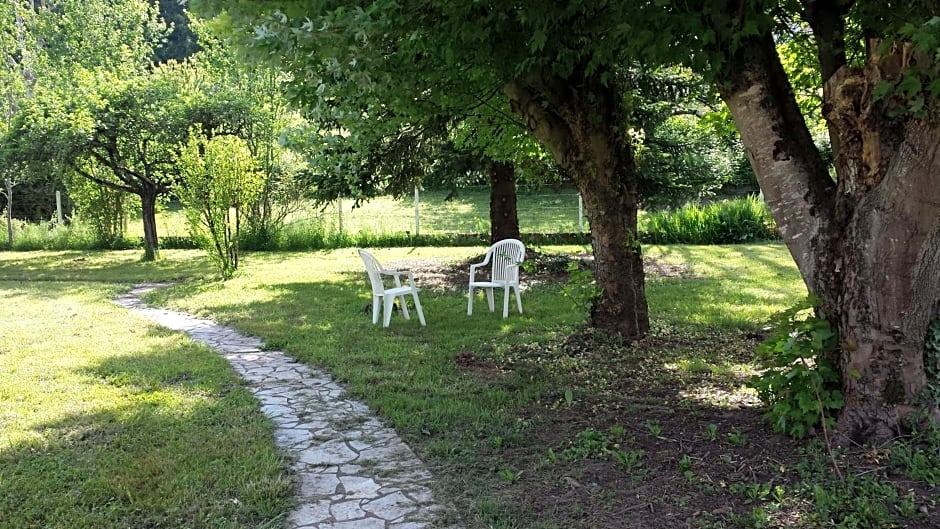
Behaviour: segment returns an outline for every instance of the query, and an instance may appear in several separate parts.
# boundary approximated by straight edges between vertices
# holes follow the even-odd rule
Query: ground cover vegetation
[[[939,523],[937,503],[940,439],[936,430],[926,429],[880,446],[829,448],[821,435],[802,442],[771,431],[757,393],[747,383],[764,368],[753,355],[758,344],[773,333],[765,324],[804,296],[801,279],[783,245],[653,246],[646,249],[650,304],[654,308],[651,337],[632,344],[582,326],[588,307],[566,288],[569,264],[591,256],[584,246],[530,248],[530,263],[524,271],[523,315],[465,314],[465,267],[484,251],[478,247],[375,249],[383,261],[415,270],[429,326],[395,316],[388,330],[372,325],[366,278],[353,248],[322,252],[245,254],[242,272],[222,283],[198,252],[165,251],[161,262],[139,263],[136,252],[0,252],[0,277],[6,294],[27,292],[46,326],[80,325],[75,340],[94,340],[85,319],[51,316],[52,295],[63,295],[72,313],[85,309],[107,323],[117,309],[105,303],[121,284],[147,279],[198,278],[152,294],[151,302],[218,319],[335,375],[356,396],[389,421],[436,471],[438,491],[468,528],[655,527],[932,527]],[[109,373],[86,380],[81,390],[89,394],[188,391],[200,372],[176,356],[190,354],[211,364],[204,351],[166,333],[153,331],[159,357],[173,357],[173,367],[158,361],[156,384],[145,383],[140,366],[130,370],[121,346],[113,348]],[[18,438],[3,453],[0,473],[15,468],[12,479],[35,480],[57,492],[58,483],[39,480],[50,458],[17,448],[52,432],[21,418],[63,412],[50,402],[23,410],[14,393],[3,392],[16,414],[3,416]],[[157,516],[125,494],[109,502],[109,518],[97,522]],[[4,335],[4,361],[29,340],[19,332]],[[217,422],[228,425],[245,410],[221,403]],[[67,504],[57,513],[80,521],[87,504]],[[188,421],[173,420],[168,427],[185,429],[167,436],[189,436]],[[263,515],[275,518],[285,504],[273,501]],[[182,396],[165,404],[171,410],[191,405]],[[213,515],[228,516],[234,507],[225,503]],[[55,353],[55,364],[81,361]],[[100,438],[87,435],[80,446],[95,446]],[[60,379],[46,376],[38,384],[44,388]],[[121,340],[127,325],[108,332]],[[16,355],[11,367],[32,364]],[[32,513],[39,500],[22,499]],[[143,363],[148,354],[127,353]],[[16,509],[9,520],[24,520]]]

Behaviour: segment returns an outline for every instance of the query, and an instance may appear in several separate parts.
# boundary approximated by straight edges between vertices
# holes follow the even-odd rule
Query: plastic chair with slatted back
[[[525,257],[525,246],[521,241],[514,239],[505,239],[495,243],[489,247],[482,262],[470,266],[469,293],[467,314],[472,315],[475,288],[485,289],[490,312],[494,312],[494,289],[500,288],[504,290],[503,317],[508,317],[510,289],[514,290],[518,310],[522,315],[522,307],[519,286],[520,279],[519,268]],[[488,265],[490,266],[489,279],[477,279],[477,274]]]

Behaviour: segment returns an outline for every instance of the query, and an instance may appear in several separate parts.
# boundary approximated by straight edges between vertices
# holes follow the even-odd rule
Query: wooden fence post
[[[12,212],[13,196],[12,189],[13,187],[10,179],[5,179],[6,195],[7,200],[6,209],[6,215],[8,234],[8,246],[12,249],[14,240],[13,239]]]
[[[583,221],[584,217],[583,206],[583,200],[581,195],[579,192],[578,197],[578,225],[579,233],[584,234],[584,225]]]
[[[420,209],[419,186],[415,186],[414,195],[414,204],[415,226],[415,235],[417,238],[420,234],[420,217],[419,213]]]
[[[56,200],[57,222],[57,226],[62,226],[64,222],[62,208],[61,192],[57,190],[55,193]]]

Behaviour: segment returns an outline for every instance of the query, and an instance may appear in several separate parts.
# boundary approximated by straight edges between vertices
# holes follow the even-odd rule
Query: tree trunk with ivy
[[[632,339],[643,338],[649,331],[649,319],[641,249],[637,237],[637,180],[632,147],[626,130],[627,114],[623,101],[623,91],[614,81],[603,82],[601,72],[587,73],[582,69],[565,78],[534,72],[508,85],[506,91],[513,111],[522,117],[530,130],[552,153],[557,162],[571,175],[583,198],[590,225],[595,262],[595,278],[600,292],[591,305],[591,324],[596,328]]]
[[[840,335],[840,348],[835,359],[846,404],[837,421],[837,430],[855,442],[886,440],[898,434],[925,408],[936,415],[937,403],[924,398],[929,386],[938,384],[934,370],[930,381],[925,366],[925,339],[929,323],[936,318],[940,299],[940,166],[940,127],[935,120],[918,118],[901,110],[891,98],[877,100],[872,96],[879,81],[896,82],[907,69],[927,59],[898,47],[883,61],[870,56],[863,68],[846,65],[839,12],[813,12],[825,88],[823,109],[832,139],[837,177],[834,181],[812,140],[780,62],[772,36],[750,37],[725,64],[720,91],[736,122],[766,200],[810,293],[820,299],[822,312]],[[940,103],[933,101],[928,116],[940,116]]]
[[[491,244],[506,239],[520,239],[520,233],[517,208],[517,196],[516,177],[514,164],[510,162],[489,161],[485,167],[490,181],[490,207],[489,211],[491,231],[490,240]]]

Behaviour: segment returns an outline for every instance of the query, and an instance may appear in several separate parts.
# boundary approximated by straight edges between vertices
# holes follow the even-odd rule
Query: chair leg
[[[503,305],[504,305],[503,310],[503,318],[507,318],[508,316],[509,299],[510,293],[510,285],[507,284],[504,288]]]
[[[383,327],[388,327],[390,323],[390,319],[393,311],[394,296],[384,296]]]
[[[402,312],[405,319],[410,319],[410,315],[409,310],[407,307],[407,303],[405,295],[401,295],[398,299],[399,299]]]
[[[520,291],[518,286],[514,286],[514,289],[517,305],[518,310],[521,315],[523,313],[521,299]]]
[[[468,316],[472,315],[473,305],[474,290],[472,286],[469,289],[468,299],[467,314]]]
[[[487,299],[489,311],[492,313],[495,309],[494,298],[494,288],[485,288]]]
[[[373,296],[372,313],[373,319],[372,323],[377,325],[379,315],[380,305],[380,301],[379,296]]]
[[[414,301],[419,320],[422,326],[426,325],[425,319],[421,305],[417,293],[413,292],[412,294]]]

